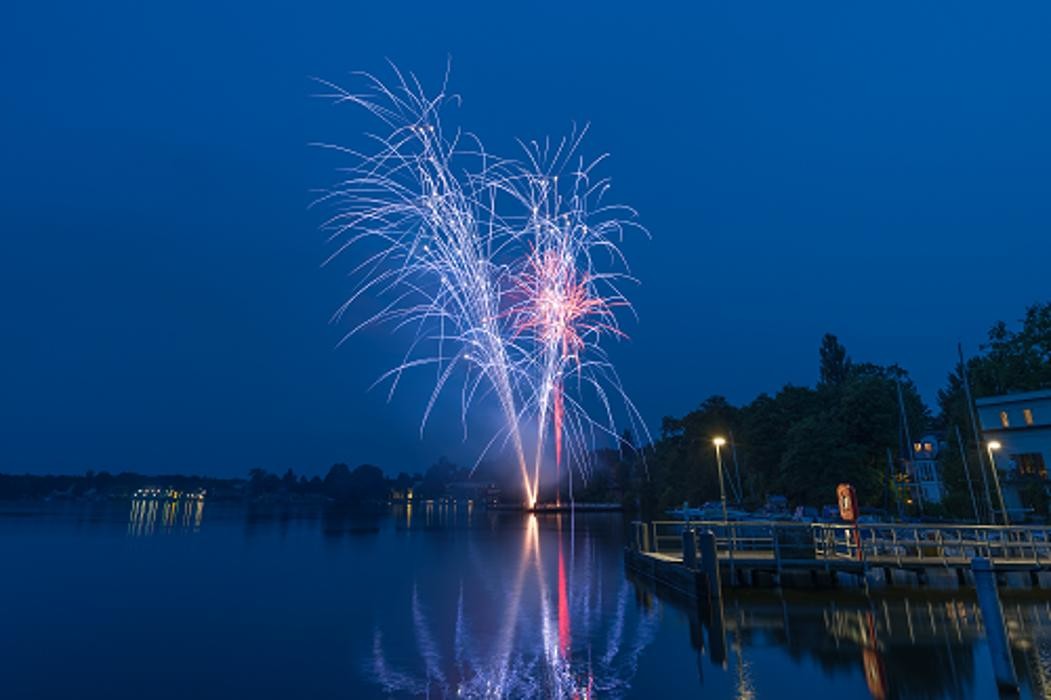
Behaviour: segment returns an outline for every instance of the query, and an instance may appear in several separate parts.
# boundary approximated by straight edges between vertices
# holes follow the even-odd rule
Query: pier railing
[[[771,558],[777,563],[840,560],[856,560],[876,564],[905,564],[942,565],[965,564],[975,557],[1016,564],[1030,564],[1039,568],[1051,566],[1051,526],[1001,526],[954,524],[894,524],[888,523],[858,524],[802,523],[775,521],[680,521],[633,522],[633,547],[639,551],[671,557],[682,556],[683,534],[709,530],[714,533],[719,551],[723,556],[754,559]]]

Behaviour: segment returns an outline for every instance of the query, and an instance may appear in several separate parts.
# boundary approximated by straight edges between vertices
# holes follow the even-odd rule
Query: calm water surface
[[[218,505],[136,503],[128,505],[9,506],[0,507],[0,543],[4,574],[0,579],[0,696],[14,698],[223,698],[541,697],[866,698],[996,698],[988,650],[974,600],[960,593],[876,597],[819,595],[781,597],[771,593],[727,597],[722,624],[624,574],[622,556],[625,529],[619,516],[531,517],[464,508],[419,507],[371,517],[252,510]],[[1024,698],[1051,697],[1051,609],[1045,599],[1005,597],[1004,606]]]

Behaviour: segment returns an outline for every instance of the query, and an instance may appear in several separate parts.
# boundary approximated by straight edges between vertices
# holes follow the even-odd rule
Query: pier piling
[[[997,684],[1001,693],[1018,694],[1018,682],[1004,623],[1002,608],[998,592],[995,572],[992,564],[987,558],[977,557],[972,560],[971,568],[974,575],[976,591],[985,629]]]
[[[706,580],[707,596],[710,602],[717,599],[721,599],[721,589],[720,570],[715,535],[710,529],[697,534],[700,546],[701,569]]]

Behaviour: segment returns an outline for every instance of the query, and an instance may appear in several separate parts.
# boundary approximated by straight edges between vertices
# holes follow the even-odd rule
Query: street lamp
[[[1005,526],[1009,525],[1008,515],[1000,483],[997,466],[995,461],[994,452],[1002,449],[1002,444],[998,441],[994,440],[987,443],[987,450],[991,468]]]
[[[734,552],[736,548],[736,534],[735,529],[730,528],[728,521],[728,514],[726,497],[724,483],[723,466],[721,454],[721,449],[726,443],[726,439],[722,437],[715,437],[712,442],[715,447],[717,461],[720,491],[723,512],[724,536],[729,533],[729,548],[728,552],[730,569],[731,580],[735,578],[734,557]]]
[[[718,470],[719,482],[724,520],[724,526],[728,521],[728,515],[727,506],[724,483],[723,468],[721,453],[721,448],[727,443],[724,437],[714,437],[713,442],[715,448]]]

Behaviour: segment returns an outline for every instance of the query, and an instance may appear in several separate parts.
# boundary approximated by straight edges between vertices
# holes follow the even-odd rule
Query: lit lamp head
[[[723,447],[726,443],[726,439],[722,437],[715,437],[713,440],[713,444],[717,447]]]
[[[988,449],[992,451],[1001,450],[1002,444],[998,441],[990,441],[988,444]]]

